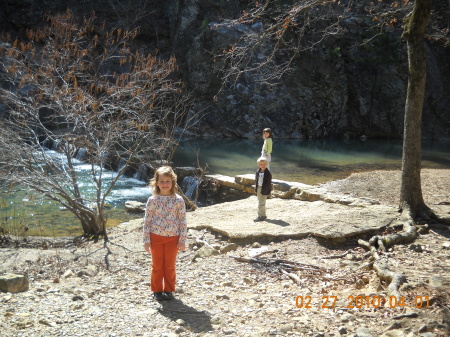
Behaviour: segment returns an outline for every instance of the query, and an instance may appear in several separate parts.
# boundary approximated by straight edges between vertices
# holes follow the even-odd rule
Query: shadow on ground
[[[170,319],[175,322],[179,325],[183,325],[189,328],[189,330],[195,333],[207,332],[213,330],[211,323],[211,318],[210,314],[206,311],[199,311],[193,307],[185,304],[180,299],[176,299],[171,301],[165,301],[161,303],[161,307],[158,311],[160,314]],[[181,319],[184,323],[180,321],[176,322]]]

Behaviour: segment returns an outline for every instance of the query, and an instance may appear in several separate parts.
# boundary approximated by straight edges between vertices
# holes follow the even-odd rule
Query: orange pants
[[[150,233],[151,245],[152,261],[151,284],[151,290],[154,292],[170,292],[175,291],[176,275],[175,268],[176,262],[176,258],[178,251],[178,246],[179,236],[165,237]]]

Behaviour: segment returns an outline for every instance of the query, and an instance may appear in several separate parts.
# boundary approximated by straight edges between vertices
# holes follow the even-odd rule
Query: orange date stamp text
[[[395,308],[399,307],[420,308],[428,308],[430,305],[430,300],[429,296],[418,296],[407,298],[404,296],[399,297],[393,296],[386,297],[384,296],[355,296],[351,295],[347,297],[344,305],[342,305],[343,302],[336,296],[326,295],[316,299],[309,295],[301,295],[296,297],[296,307],[300,308],[309,309],[317,306],[321,309],[348,308],[348,309],[361,308],[376,308],[385,307]]]

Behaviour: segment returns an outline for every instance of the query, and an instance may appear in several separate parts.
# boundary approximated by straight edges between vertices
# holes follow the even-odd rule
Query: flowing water
[[[272,158],[270,168],[274,179],[301,182],[307,184],[317,184],[332,180],[345,178],[352,173],[380,169],[401,169],[402,144],[397,141],[377,141],[371,140],[363,141],[355,140],[347,142],[341,141],[315,141],[281,140],[274,139]],[[13,235],[54,236],[81,234],[81,225],[75,216],[55,202],[43,198],[25,190],[14,193],[3,190],[0,196],[0,227]],[[196,166],[207,167],[208,174],[221,174],[231,176],[242,174],[252,174],[257,170],[256,159],[259,157],[263,141],[235,140],[196,140],[181,143],[174,157],[174,166]],[[127,214],[124,210],[124,201],[129,200],[145,201],[151,193],[145,182],[139,180],[141,174],[139,170],[133,178],[122,177],[108,198],[108,208],[106,212],[108,216],[108,227],[130,219],[142,217],[142,215]],[[450,143],[423,143],[422,166],[425,168],[450,168]],[[87,179],[90,167],[79,160],[77,164],[77,170],[81,175],[83,192],[91,195],[94,191]],[[184,182],[187,193],[193,193],[197,183],[188,179]],[[109,177],[114,176],[115,172],[108,172]]]
[[[0,197],[0,227],[14,235],[27,236],[54,236],[77,235],[82,234],[80,221],[73,214],[56,201],[52,201],[26,189],[21,189],[17,191],[8,191],[3,188]],[[125,200],[133,200],[144,201],[152,194],[146,183],[135,178],[121,177],[107,198],[107,208],[106,213],[108,217],[107,226],[114,226],[122,222],[135,218],[142,217],[142,215],[127,214],[124,209]],[[75,158],[75,168],[79,176],[81,194],[93,201],[96,191],[89,180],[91,166]],[[103,175],[104,187],[117,174],[110,171]],[[64,162],[64,157],[52,150],[48,150],[47,154],[54,157],[59,157],[60,161]]]

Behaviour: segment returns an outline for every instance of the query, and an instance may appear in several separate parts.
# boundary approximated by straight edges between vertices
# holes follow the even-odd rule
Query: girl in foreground
[[[151,288],[154,297],[157,301],[170,300],[174,299],[173,292],[175,291],[176,275],[175,267],[177,252],[185,250],[187,230],[186,217],[186,209],[184,201],[182,197],[175,193],[177,177],[171,167],[164,166],[157,169],[151,183],[153,187],[153,195],[148,199],[145,213],[143,230],[144,238],[144,248],[152,256]]]

